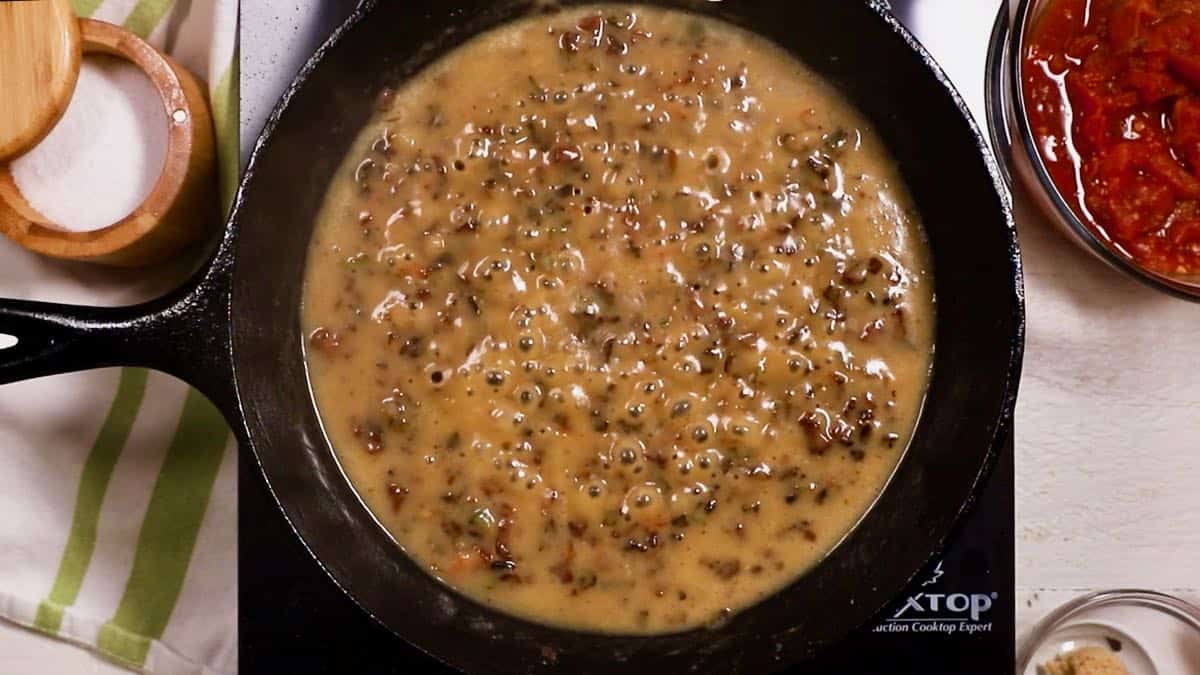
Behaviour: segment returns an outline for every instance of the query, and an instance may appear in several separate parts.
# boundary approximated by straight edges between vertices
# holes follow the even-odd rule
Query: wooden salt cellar
[[[106,22],[76,19],[68,0],[43,0],[35,2],[0,2],[0,96],[6,103],[0,107],[0,232],[27,249],[47,256],[129,267],[150,265],[167,259],[209,234],[217,223],[214,143],[211,116],[204,92],[192,74],[135,35]],[[102,53],[131,61],[149,77],[163,102],[168,130],[163,169],[146,200],[120,221],[97,231],[71,232],[56,226],[29,204],[16,185],[7,163],[36,145],[49,132],[65,110],[80,72],[81,53]]]

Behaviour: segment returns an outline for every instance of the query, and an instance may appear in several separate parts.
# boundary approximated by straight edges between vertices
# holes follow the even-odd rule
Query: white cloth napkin
[[[108,369],[47,378],[0,387],[0,617],[87,647],[132,668],[162,675],[223,675],[237,671],[237,457],[231,436],[216,410],[201,396],[170,376],[136,369]],[[237,177],[237,0],[73,0],[78,14],[123,25],[166,51],[208,84],[218,139],[223,199],[228,200]],[[122,272],[43,259],[0,239],[0,296],[88,304],[115,305],[149,299],[180,281],[181,269]]]

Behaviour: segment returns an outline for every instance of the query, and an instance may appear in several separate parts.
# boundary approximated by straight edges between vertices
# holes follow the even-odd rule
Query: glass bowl
[[[1052,180],[1043,161],[1026,114],[1020,72],[1026,37],[1034,21],[1045,7],[1056,0],[1004,0],[993,29],[988,57],[985,90],[988,126],[996,152],[1006,160],[1008,166],[1000,165],[1011,185],[1014,178],[1020,181],[1039,208],[1053,224],[1072,241],[1108,265],[1153,288],[1177,297],[1200,303],[1200,275],[1169,276],[1144,268],[1100,233],[1078,217]]]
[[[1019,649],[1016,667],[1016,675],[1038,675],[1040,666],[1056,656],[1086,646],[1100,646],[1115,651],[1131,675],[1177,675],[1200,672],[1200,609],[1172,596],[1144,590],[1112,590],[1086,595],[1071,601],[1054,610],[1035,626]]]

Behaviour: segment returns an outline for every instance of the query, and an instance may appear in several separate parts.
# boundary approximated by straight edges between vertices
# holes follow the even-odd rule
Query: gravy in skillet
[[[311,382],[327,434],[357,492],[407,553],[441,581],[482,603],[531,620],[578,629],[624,633],[670,632],[718,621],[790,582],[829,551],[872,503],[905,448],[927,383],[932,344],[933,290],[920,226],[895,167],[874,132],[837,92],[780,49],[742,30],[687,14],[642,8],[601,6],[530,18],[476,38],[384,98],[330,188],[310,247],[303,314]]]

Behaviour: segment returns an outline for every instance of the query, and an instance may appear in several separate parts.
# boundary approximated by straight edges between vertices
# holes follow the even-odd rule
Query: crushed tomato
[[[1143,266],[1164,274],[1200,274],[1200,0],[1056,0],[1049,3],[1035,25],[1022,64],[1023,90],[1032,129],[1051,177],[1078,215]]]

